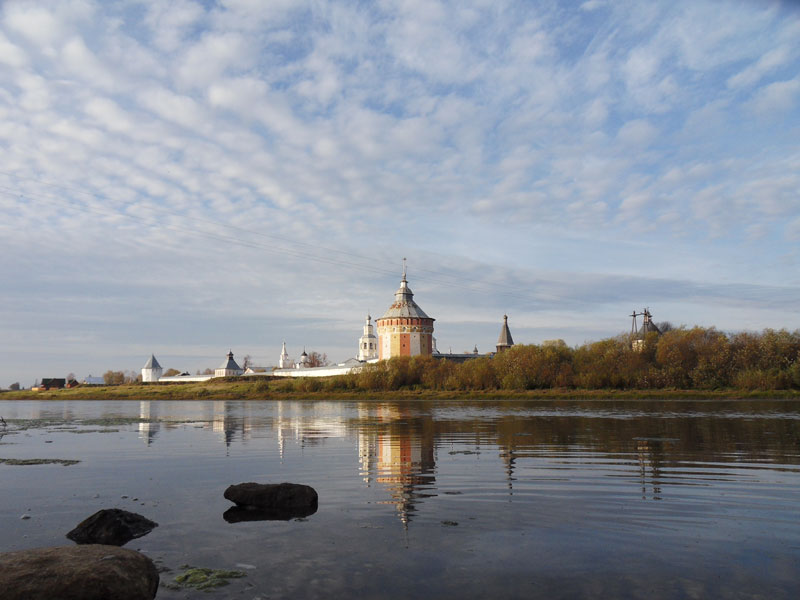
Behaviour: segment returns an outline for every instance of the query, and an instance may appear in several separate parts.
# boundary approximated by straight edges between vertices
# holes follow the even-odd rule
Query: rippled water
[[[157,597],[318,598],[353,596],[368,598],[796,598],[800,596],[800,403],[789,401],[731,402],[540,402],[97,402],[0,402],[7,428],[0,427],[0,459],[56,458],[81,460],[74,466],[0,464],[0,551],[70,543],[63,535],[80,521],[100,508],[118,507],[137,512],[160,523],[152,533],[126,545],[150,555],[165,570],[161,582],[169,582],[184,564],[244,570],[248,576],[209,594],[161,589]],[[245,481],[305,483],[318,489],[320,510],[306,519],[228,523],[221,516],[232,505],[221,496],[227,485]]]

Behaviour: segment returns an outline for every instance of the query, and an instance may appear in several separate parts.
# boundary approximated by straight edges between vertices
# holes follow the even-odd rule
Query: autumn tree
[[[317,367],[326,366],[329,364],[328,361],[327,354],[323,353],[321,354],[315,351],[308,354],[308,367]],[[246,362],[250,358],[249,355],[245,359]]]
[[[103,380],[106,385],[120,385],[125,383],[125,373],[122,371],[117,371],[107,370],[103,375]]]

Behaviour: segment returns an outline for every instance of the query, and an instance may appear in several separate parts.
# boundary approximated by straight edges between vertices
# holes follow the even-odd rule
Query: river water
[[[154,531],[125,545],[151,556],[162,570],[162,584],[170,583],[184,565],[241,570],[247,575],[209,593],[161,588],[157,598],[584,598],[800,598],[800,402],[792,401],[465,401],[330,402],[144,401],[0,401],[0,459],[68,459],[79,464],[0,465],[0,551],[72,543],[63,536],[76,524],[99,509],[116,507],[136,512],[160,524]],[[319,491],[319,509],[314,515],[282,521],[227,522],[222,515],[233,505],[222,497],[227,485],[247,481],[305,483]]]

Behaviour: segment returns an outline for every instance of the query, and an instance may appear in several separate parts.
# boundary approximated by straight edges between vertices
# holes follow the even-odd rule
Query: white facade
[[[312,367],[298,368],[281,369],[277,369],[267,374],[278,377],[328,377],[357,372],[361,370],[365,363],[352,358],[342,363],[320,367]]]
[[[359,341],[359,346],[358,361],[368,361],[378,358],[378,339],[374,332],[371,320],[371,316],[367,315],[362,335]]]
[[[284,340],[281,353],[278,364],[278,368],[283,369],[289,368],[293,368],[294,364],[287,352],[286,347],[285,341]]]
[[[141,370],[143,382],[158,382],[164,371],[153,354],[145,365]]]

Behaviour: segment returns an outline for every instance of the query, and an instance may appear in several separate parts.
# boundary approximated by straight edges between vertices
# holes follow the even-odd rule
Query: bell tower
[[[358,361],[366,361],[373,360],[378,358],[378,338],[375,336],[371,320],[371,316],[368,313],[363,329],[363,334],[359,341]]]

